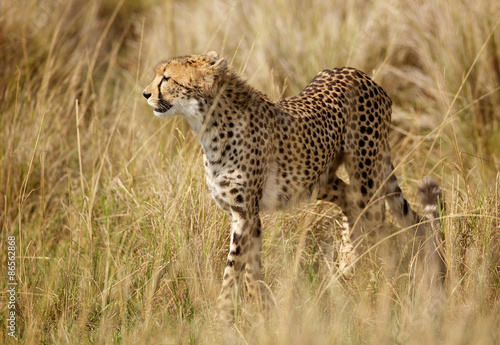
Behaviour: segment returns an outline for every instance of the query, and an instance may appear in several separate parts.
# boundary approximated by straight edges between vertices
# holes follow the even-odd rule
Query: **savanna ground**
[[[410,279],[411,251],[401,239],[405,232],[388,222],[387,233],[402,233],[390,239],[396,269],[389,275],[370,272],[361,266],[349,282],[336,278],[340,227],[337,207],[314,202],[281,214],[264,215],[263,277],[278,304],[268,322],[261,321],[253,303],[243,299],[235,327],[243,344],[500,344],[500,174],[500,2],[487,0],[339,1],[140,1],[134,0],[0,1],[0,178],[1,266],[0,343],[14,343],[7,330],[7,237],[16,236],[16,337],[24,344],[220,344],[222,338],[215,316],[215,302],[219,291],[229,238],[229,217],[217,208],[205,191],[200,149],[193,134],[181,119],[157,120],[140,93],[151,79],[156,62],[171,56],[217,50],[255,86],[277,100],[298,93],[321,69],[349,65],[365,71],[387,90],[394,102],[392,152],[403,191],[417,210],[416,185],[425,174],[435,178],[444,190],[447,206],[441,222],[445,245],[447,299],[437,310],[430,308],[429,299]]]

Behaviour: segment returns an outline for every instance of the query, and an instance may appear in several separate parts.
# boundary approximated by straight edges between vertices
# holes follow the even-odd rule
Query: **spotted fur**
[[[195,131],[202,146],[207,184],[216,203],[232,215],[230,247],[218,304],[221,312],[232,316],[238,283],[243,277],[250,294],[259,297],[268,305],[271,301],[261,278],[261,260],[262,234],[259,212],[279,210],[304,200],[317,199],[333,202],[340,207],[346,219],[341,252],[340,269],[347,274],[354,257],[351,249],[367,234],[374,233],[384,223],[386,201],[400,225],[407,227],[417,224],[421,218],[404,199],[393,170],[388,139],[391,116],[391,101],[385,91],[361,71],[351,68],[326,69],[317,74],[308,86],[297,96],[275,102],[248,84],[214,52],[205,54],[172,58],[158,65],[155,78],[145,89],[144,94],[157,117],[184,116]],[[339,178],[336,173],[342,163],[349,174],[349,184]]]

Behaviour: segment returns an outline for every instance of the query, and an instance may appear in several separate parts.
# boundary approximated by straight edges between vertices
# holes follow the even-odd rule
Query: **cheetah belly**
[[[306,199],[310,195],[308,189],[298,187],[297,185],[287,184],[281,174],[276,163],[273,163],[271,167],[264,187],[262,197],[259,204],[260,210],[264,212],[272,212],[282,210],[295,205],[302,200]]]
[[[278,177],[276,169],[273,170],[270,173],[265,184],[262,196],[259,205],[260,210],[266,212],[273,212],[278,210],[282,208],[281,202],[279,200],[280,185],[277,183]]]

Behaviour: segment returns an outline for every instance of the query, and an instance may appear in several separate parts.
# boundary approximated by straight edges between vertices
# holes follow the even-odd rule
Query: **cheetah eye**
[[[162,82],[166,82],[171,78],[169,77],[163,76],[161,83]]]

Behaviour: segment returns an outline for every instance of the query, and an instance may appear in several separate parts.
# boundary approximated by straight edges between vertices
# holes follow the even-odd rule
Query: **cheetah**
[[[388,137],[391,120],[391,100],[385,91],[364,73],[354,68],[326,69],[317,74],[311,82],[299,95],[275,102],[243,80],[215,51],[206,54],[175,57],[161,63],[156,67],[154,80],[145,88],[143,95],[154,109],[154,115],[163,118],[179,115],[185,118],[196,134],[202,147],[207,186],[215,202],[232,216],[230,244],[218,306],[219,312],[227,318],[234,318],[234,301],[238,294],[237,287],[243,278],[250,296],[256,296],[266,305],[274,303],[261,279],[262,232],[259,211],[270,212],[283,209],[304,200],[316,199],[332,202],[340,207],[346,223],[343,233],[339,269],[347,275],[356,255],[354,250],[367,234],[377,233],[384,221],[386,202],[401,227],[413,227],[423,219],[410,206],[403,196],[392,166]],[[426,213],[433,218],[440,191],[434,181],[427,180],[421,188]],[[337,170],[342,163],[350,177],[348,183],[337,176]]]

